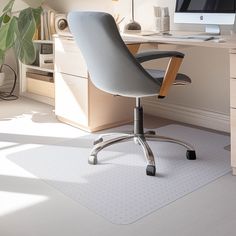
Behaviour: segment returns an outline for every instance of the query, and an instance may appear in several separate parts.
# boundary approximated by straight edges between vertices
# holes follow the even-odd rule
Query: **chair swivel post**
[[[143,121],[143,109],[140,103],[140,98],[136,98],[136,107],[134,109],[134,135],[140,136],[144,136]]]

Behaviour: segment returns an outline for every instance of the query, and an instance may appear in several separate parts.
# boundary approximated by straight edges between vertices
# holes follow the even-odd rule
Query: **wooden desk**
[[[223,35],[221,38],[225,41],[223,42],[217,42],[217,39],[206,41],[194,39],[181,39],[167,36],[163,36],[155,35],[145,36],[134,34],[122,34],[122,37],[126,44],[145,43],[150,43],[165,44],[176,45],[193,46],[210,47],[214,48],[235,49],[236,47],[236,34],[235,36],[227,35]],[[184,35],[187,33],[180,33],[177,35]]]
[[[122,36],[126,44],[133,45],[139,45],[145,43],[154,43],[158,45],[163,45],[163,44],[167,45],[188,46],[196,46],[228,49],[229,53],[230,61],[229,69],[230,69],[230,111],[231,143],[231,165],[233,170],[233,174],[236,175],[236,36],[225,35],[223,36],[224,42],[218,42],[217,40],[203,41],[204,40],[182,39],[169,37],[165,37],[156,35],[147,36],[124,34]]]

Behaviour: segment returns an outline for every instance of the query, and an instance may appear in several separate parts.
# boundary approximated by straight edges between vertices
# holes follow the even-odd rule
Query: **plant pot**
[[[4,83],[5,77],[5,73],[4,72],[0,72],[0,88]]]

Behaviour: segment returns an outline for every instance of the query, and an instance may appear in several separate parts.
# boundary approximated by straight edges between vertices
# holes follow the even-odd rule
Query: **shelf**
[[[43,68],[38,66],[30,65],[24,65],[25,67],[29,69],[33,69],[42,71],[54,73],[54,70],[52,69]]]
[[[19,65],[20,71],[20,95],[54,106],[55,89],[54,86],[54,67],[53,63],[49,64],[44,63],[44,59],[46,61],[47,57],[43,58],[44,57],[40,58],[40,53],[52,56],[48,60],[53,58],[53,46],[54,42],[51,40],[34,40],[33,42],[36,47],[36,59],[34,65],[27,65],[20,62],[20,67]],[[48,54],[44,50],[52,48],[52,53]],[[45,47],[41,48],[43,44]]]
[[[34,40],[33,42],[35,43],[44,44],[53,44],[53,40]]]

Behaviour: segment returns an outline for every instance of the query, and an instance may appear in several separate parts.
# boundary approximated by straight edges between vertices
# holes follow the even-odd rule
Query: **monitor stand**
[[[220,35],[220,26],[218,25],[206,25],[205,28],[205,33],[209,35]]]
[[[236,16],[235,18],[232,30],[232,34],[236,34]]]

